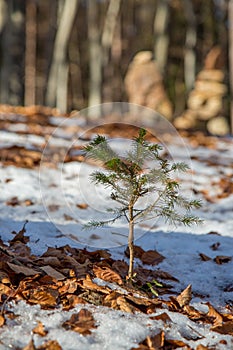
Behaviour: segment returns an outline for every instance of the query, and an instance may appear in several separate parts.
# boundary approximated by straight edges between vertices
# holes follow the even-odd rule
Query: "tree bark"
[[[8,10],[7,6],[9,6],[9,4],[7,4],[5,0],[1,0],[0,3],[0,24],[1,44],[1,55],[0,53],[1,61],[0,82],[0,88],[1,86],[0,93],[0,99],[1,103],[2,103],[6,102],[8,95],[8,86],[6,78],[7,78],[7,75],[4,69],[6,66],[4,56],[6,56],[6,53],[4,49],[4,42],[5,42],[4,38],[4,34],[6,35],[7,33],[6,31],[4,32],[4,28],[7,22],[8,18]]]
[[[24,105],[35,105],[36,101],[36,40],[37,42],[36,33],[36,25],[37,23],[36,18],[37,6],[35,0],[30,0],[26,2],[26,22],[25,24],[26,28],[25,39],[26,37],[25,50],[25,78],[24,101]]]
[[[0,0],[0,33],[1,33],[6,22],[7,18],[7,5],[5,0]]]
[[[169,0],[159,0],[158,3],[155,16],[154,23],[154,55],[159,68],[161,72],[163,72],[165,68],[167,60],[168,52],[169,37],[167,32],[167,28],[169,19]]]
[[[196,20],[195,15],[193,9],[192,1],[190,0],[183,0],[183,5],[186,18],[187,22],[186,39],[185,45],[184,62],[184,80],[185,78],[186,91],[189,92],[193,87],[195,81],[196,71],[196,57],[195,50],[197,38],[196,27]]]
[[[62,11],[58,28],[55,40],[53,58],[51,66],[49,75],[47,92],[46,101],[48,105],[52,107],[56,107],[62,112],[66,112],[67,108],[67,102],[68,80],[68,71],[67,52],[70,35],[75,18],[78,6],[78,0],[65,0]]]
[[[109,63],[110,55],[110,50],[112,46],[113,42],[114,34],[116,26],[117,20],[118,15],[120,10],[121,0],[110,0],[110,1],[105,19],[105,21],[101,40],[103,52],[103,59],[102,61],[103,65],[107,65]]]
[[[229,73],[230,91],[230,110],[231,130],[231,134],[233,134],[233,0],[229,0],[228,7],[228,18],[229,42],[229,67],[230,75]]]
[[[93,120],[98,119],[101,113],[101,98],[102,68],[102,52],[100,42],[100,31],[98,21],[98,5],[97,1],[88,0],[88,7],[87,11],[88,21],[88,30],[89,52],[89,85],[88,108],[88,119]],[[93,108],[89,107],[96,106]]]
[[[23,104],[23,89],[24,85],[22,81],[24,74],[24,42],[25,38],[24,25],[25,20],[24,16],[25,10],[25,6],[24,2],[15,0],[7,0],[5,9],[6,13],[2,15],[6,18],[5,19],[2,24],[1,43],[0,54],[1,52],[1,75],[0,79],[1,83],[0,89],[1,97],[0,96],[1,103],[5,103],[15,105]]]

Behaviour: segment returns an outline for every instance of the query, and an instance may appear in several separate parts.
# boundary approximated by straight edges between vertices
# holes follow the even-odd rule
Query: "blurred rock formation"
[[[171,120],[173,113],[172,105],[167,95],[164,87],[162,75],[157,67],[156,62],[153,58],[152,52],[148,51],[142,51],[137,53],[130,64],[127,72],[125,78],[125,88],[128,98],[128,102],[148,107],[156,111],[161,114],[168,119]]]
[[[223,105],[224,97],[227,92],[227,86],[224,82],[224,71],[223,54],[221,48],[217,46],[214,46],[207,55],[205,60],[204,67],[197,75],[195,85],[188,97],[187,104],[187,108],[182,115],[176,118],[174,122],[175,126],[182,129],[203,128],[212,134],[221,135],[226,135],[229,131],[229,125],[226,117],[222,115],[223,111]]]

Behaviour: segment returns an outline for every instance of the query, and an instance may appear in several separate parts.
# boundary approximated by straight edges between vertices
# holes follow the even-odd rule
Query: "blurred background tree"
[[[187,104],[190,94],[195,87],[197,77],[199,72],[206,68],[205,63],[206,57],[213,47],[219,47],[221,52],[218,61],[211,69],[223,71],[224,77],[220,82],[227,87],[222,95],[221,106],[214,118],[219,116],[229,123],[232,103],[233,70],[232,53],[232,0],[226,0],[71,0],[0,0],[0,103],[15,105],[45,105],[57,108],[63,113],[81,109],[96,104],[105,102],[128,101],[124,80],[129,66],[135,55],[140,51],[151,51],[154,55],[154,59],[163,79],[163,87],[173,107],[173,120],[191,109]]]

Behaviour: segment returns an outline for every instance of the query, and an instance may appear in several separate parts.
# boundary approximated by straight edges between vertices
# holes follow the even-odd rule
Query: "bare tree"
[[[67,101],[68,79],[68,69],[67,50],[71,31],[75,18],[77,12],[78,4],[78,0],[65,0],[64,5],[62,0],[60,0],[60,4],[63,4],[61,11],[59,23],[54,45],[53,57],[48,80],[48,84],[46,100],[47,104],[53,107],[55,106],[62,112],[66,112],[67,108]]]
[[[187,22],[186,37],[184,57],[184,77],[185,81],[186,89],[189,92],[193,87],[194,81],[195,83],[196,63],[196,55],[195,51],[197,39],[196,24],[196,19],[191,0],[183,0],[183,4],[185,15]]]
[[[95,119],[99,117],[101,111],[100,107],[101,101],[101,94],[102,72],[102,53],[100,41],[100,30],[98,20],[98,5],[97,1],[88,0],[87,19],[88,17],[88,30],[89,52],[89,88],[88,103],[88,107],[97,106],[93,109],[90,109],[88,115],[89,119]]]
[[[1,84],[0,88],[1,94],[1,102],[14,105],[21,104],[23,100],[23,86],[22,82],[24,74],[24,65],[22,64],[24,60],[24,42],[25,38],[24,31],[24,12],[25,4],[23,1],[9,0],[3,6],[3,11],[2,16],[4,16],[1,37]]]
[[[120,9],[121,0],[110,0],[105,20],[102,36],[101,41],[103,52],[103,64],[105,65],[109,63],[109,52],[112,46],[115,31],[117,22],[117,19]]]
[[[36,18],[37,6],[35,0],[30,0],[26,2],[26,16],[25,27],[26,25],[25,32],[26,32],[25,39],[25,78],[24,101],[24,105],[35,105],[36,101],[35,102],[36,90],[36,43],[37,39],[36,28],[37,24]]]
[[[7,13],[7,8],[6,1],[4,0],[0,0],[0,33],[1,33],[7,19],[6,17]]]
[[[229,66],[230,74],[229,79],[231,92],[230,93],[230,105],[231,125],[231,132],[233,135],[233,0],[229,0],[228,5],[228,18],[229,22],[228,26],[229,34]]]
[[[159,0],[157,4],[156,15],[155,13],[154,24],[154,55],[156,59],[159,68],[161,72],[163,72],[166,65],[168,53],[169,36],[167,30],[168,23],[169,19],[169,0]]]

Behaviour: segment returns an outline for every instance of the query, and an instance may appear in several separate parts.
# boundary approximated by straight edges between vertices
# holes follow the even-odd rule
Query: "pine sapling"
[[[198,218],[190,213],[192,208],[199,208],[201,204],[199,200],[189,200],[179,193],[180,184],[171,176],[178,171],[185,172],[188,168],[187,164],[182,162],[170,164],[168,160],[160,155],[162,148],[159,144],[152,144],[145,140],[146,134],[145,129],[140,129],[137,137],[133,138],[131,149],[122,157],[112,149],[105,137],[98,135],[85,148],[86,156],[101,162],[106,170],[102,171],[96,171],[91,174],[91,180],[96,184],[101,184],[110,189],[110,198],[118,204],[114,209],[108,209],[107,211],[112,213],[113,217],[109,220],[103,221],[91,221],[85,226],[86,228],[102,226],[113,223],[122,217],[126,219],[128,223],[128,245],[130,257],[128,275],[128,279],[132,280],[134,274],[133,270],[134,266],[134,231],[135,225],[144,220],[156,219],[161,217],[171,224],[181,224],[188,225],[197,224],[202,221]],[[138,207],[139,199],[148,196],[150,200],[141,206],[143,207]],[[148,162],[153,162],[154,168],[148,168]]]

